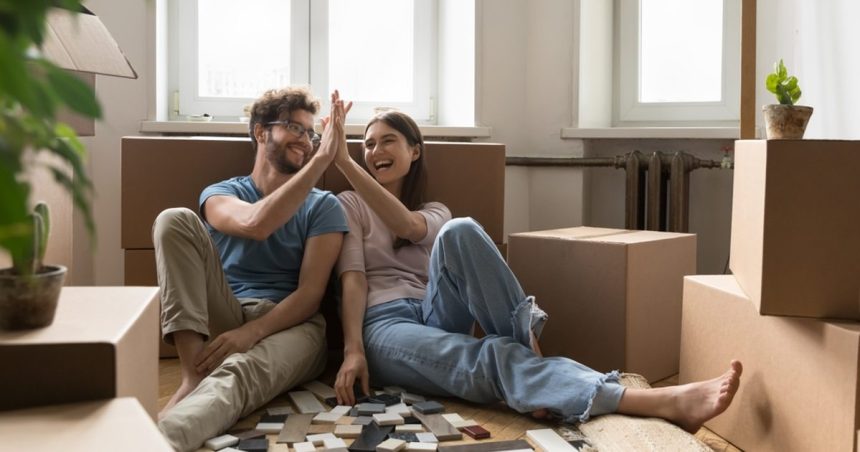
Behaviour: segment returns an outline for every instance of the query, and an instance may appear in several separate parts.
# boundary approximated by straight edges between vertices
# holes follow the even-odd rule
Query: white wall
[[[790,74],[797,75],[803,94],[798,104],[813,106],[814,110],[805,138],[844,139],[860,139],[860,109],[856,108],[855,96],[857,75],[860,71],[860,61],[858,57],[856,20],[860,15],[860,3],[855,0],[758,0],[757,32],[757,80],[761,81],[756,97],[759,105],[775,103],[774,96],[763,88],[763,80],[772,69],[773,63],[783,57]]]
[[[481,33],[478,43],[478,99],[477,114],[479,124],[492,127],[492,136],[488,141],[505,143],[508,156],[582,156],[582,142],[577,140],[561,140],[560,129],[571,125],[573,114],[574,15],[576,2],[565,0],[547,0],[528,2],[517,0],[484,0],[481,4],[478,27]],[[580,225],[582,221],[583,174],[577,170],[568,170],[509,167],[506,176],[506,233]]]
[[[140,121],[146,118],[148,106],[148,81],[151,71],[147,64],[148,46],[146,24],[147,12],[154,0],[88,0],[85,5],[99,16],[139,75],[137,80],[100,76],[96,76],[96,93],[102,104],[104,120],[96,124],[95,137],[81,138],[89,152],[90,173],[95,187],[94,209],[97,232],[97,247],[94,255],[86,243],[87,237],[80,225],[80,220],[76,221],[74,252],[75,263],[74,284],[121,285],[123,281],[123,262],[120,242],[121,184],[120,176],[121,136],[138,135]]]

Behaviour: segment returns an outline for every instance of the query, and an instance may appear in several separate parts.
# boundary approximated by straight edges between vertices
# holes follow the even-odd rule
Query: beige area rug
[[[612,414],[596,417],[583,424],[557,429],[558,433],[581,451],[617,452],[640,451],[679,451],[712,452],[712,449],[692,435],[671,423],[658,418],[641,418]],[[650,386],[645,378],[636,374],[622,374],[621,382],[624,386],[632,388],[649,388]]]

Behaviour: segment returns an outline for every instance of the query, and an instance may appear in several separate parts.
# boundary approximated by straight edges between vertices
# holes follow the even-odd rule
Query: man
[[[154,221],[153,234],[162,304],[162,332],[165,342],[176,344],[183,378],[180,387],[159,415],[159,428],[176,450],[193,450],[290,387],[318,376],[325,364],[325,321],[317,311],[333,266],[337,258],[347,224],[341,207],[333,194],[313,188],[336,153],[345,114],[342,107],[329,120],[321,142],[312,130],[319,103],[305,88],[290,88],[266,92],[251,108],[250,134],[257,156],[250,176],[237,177],[208,186],[200,196],[199,217],[189,209],[167,209]],[[342,104],[333,94],[332,105]]]

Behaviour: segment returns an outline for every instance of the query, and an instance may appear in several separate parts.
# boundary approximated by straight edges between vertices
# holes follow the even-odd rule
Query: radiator
[[[560,166],[583,167],[612,167],[626,170],[625,202],[625,229],[682,232],[689,232],[689,190],[690,172],[700,168],[731,168],[731,163],[700,159],[685,152],[655,152],[647,156],[637,150],[626,154],[613,157],[597,158],[551,158],[529,157],[507,157],[506,164],[516,166]]]

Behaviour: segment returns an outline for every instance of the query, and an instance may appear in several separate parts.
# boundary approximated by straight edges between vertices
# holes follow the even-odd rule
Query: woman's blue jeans
[[[504,402],[514,410],[524,413],[546,408],[567,422],[586,421],[590,416],[614,412],[624,391],[617,371],[603,374],[564,357],[538,357],[530,346],[530,329],[538,336],[547,315],[535,306],[533,297],[526,297],[517,280],[482,227],[469,217],[450,220],[441,230],[434,243],[429,268],[429,280],[425,300],[401,299],[374,306],[367,310],[364,323],[364,339],[371,380],[377,386],[398,385],[410,391],[440,396],[452,396],[479,403]],[[476,320],[487,336],[479,339],[470,334]]]

